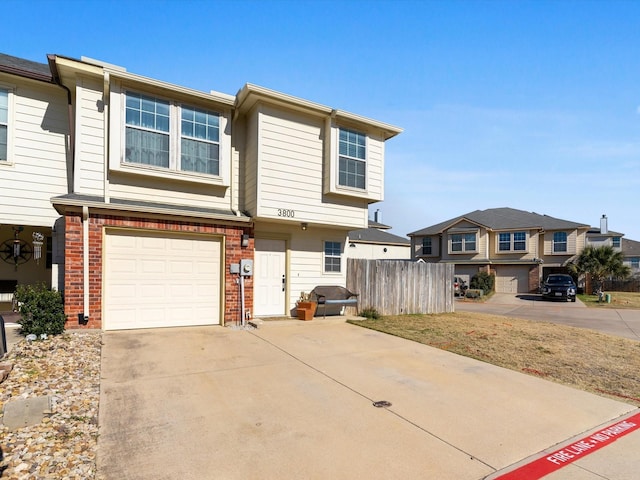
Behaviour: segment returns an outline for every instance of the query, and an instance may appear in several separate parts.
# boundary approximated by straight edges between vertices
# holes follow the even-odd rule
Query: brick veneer
[[[170,232],[184,232],[221,235],[225,236],[224,269],[224,319],[225,323],[241,320],[240,294],[235,275],[230,274],[230,264],[239,263],[241,259],[253,258],[254,244],[253,233],[250,228],[230,225],[214,225],[171,220],[151,219],[139,217],[96,214],[89,216],[89,297],[90,308],[88,324],[84,325],[80,323],[78,315],[83,313],[84,298],[83,291],[83,243],[81,213],[67,213],[65,225],[65,277],[64,286],[65,311],[67,318],[65,328],[102,328],[102,316],[103,228],[108,227],[121,227]],[[245,304],[251,306],[253,302],[253,277],[246,277],[244,289],[245,295]],[[244,232],[250,234],[249,247],[241,248],[241,237]]]

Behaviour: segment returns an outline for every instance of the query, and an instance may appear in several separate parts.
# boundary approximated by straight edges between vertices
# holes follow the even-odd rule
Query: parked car
[[[464,296],[468,287],[468,286],[465,281],[465,280],[460,277],[455,276],[454,279],[454,296]]]
[[[550,274],[546,279],[543,285],[541,291],[543,299],[557,299],[574,302],[576,301],[576,297],[577,287],[572,277],[567,274]]]

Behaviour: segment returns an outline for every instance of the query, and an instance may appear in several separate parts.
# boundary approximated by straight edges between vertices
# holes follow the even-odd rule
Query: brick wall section
[[[537,293],[540,285],[540,281],[539,279],[540,273],[540,269],[539,264],[535,266],[530,268],[529,271],[529,292],[533,293]]]
[[[77,315],[83,313],[84,299],[83,284],[83,242],[81,214],[67,213],[65,225],[65,312],[67,316],[66,328],[102,328],[102,313],[103,231],[105,227],[118,227],[169,232],[186,232],[224,236],[224,323],[241,321],[241,302],[239,285],[236,283],[237,275],[230,274],[230,264],[239,263],[241,259],[253,259],[254,242],[252,229],[244,226],[215,225],[127,216],[103,215],[89,215],[89,295],[90,311],[87,325],[80,324]],[[246,277],[244,287],[246,308],[251,308],[253,301],[253,277]],[[241,248],[241,237],[244,232],[250,235],[249,247]]]

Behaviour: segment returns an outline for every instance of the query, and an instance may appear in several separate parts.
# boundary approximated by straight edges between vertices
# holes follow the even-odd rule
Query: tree
[[[631,272],[630,268],[623,264],[624,257],[621,251],[616,251],[612,246],[586,246],[575,261],[568,266],[571,273],[576,275],[589,274],[598,289],[602,289],[604,281],[609,278],[625,278],[630,276]]]

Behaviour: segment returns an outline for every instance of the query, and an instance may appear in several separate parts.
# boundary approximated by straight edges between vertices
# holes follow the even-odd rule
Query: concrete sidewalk
[[[214,327],[115,332],[104,333],[98,452],[98,478],[107,479],[328,479],[402,479],[477,480],[514,466],[526,458],[606,427],[639,411],[635,407],[360,327],[317,319],[311,322],[266,323],[254,331]],[[640,432],[634,432],[564,467],[547,478],[570,479],[626,479],[637,478]],[[386,408],[373,406],[378,401],[390,402]]]

